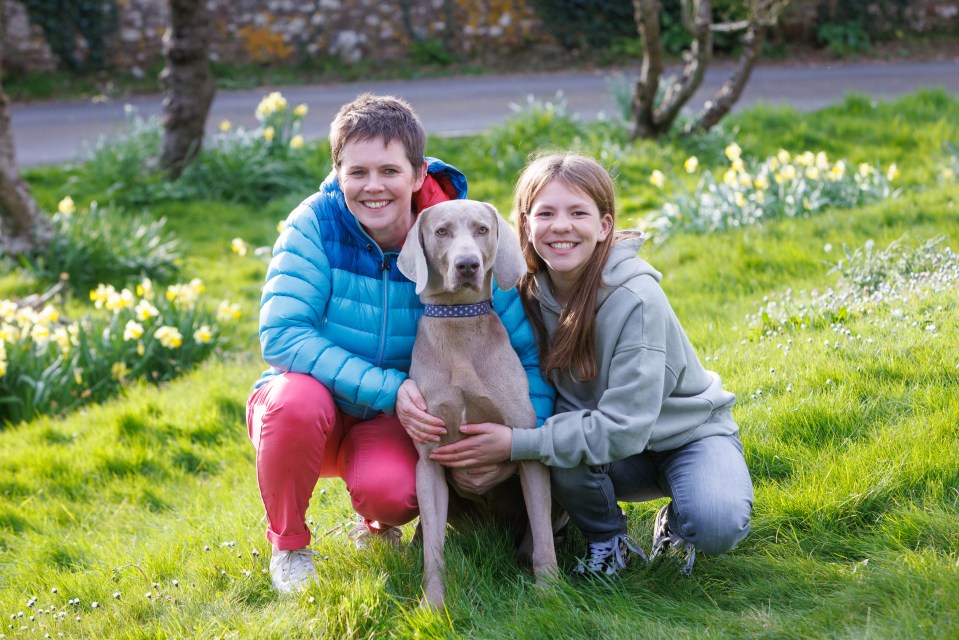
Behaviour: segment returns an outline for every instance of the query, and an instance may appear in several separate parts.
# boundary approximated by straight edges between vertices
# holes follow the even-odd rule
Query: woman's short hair
[[[365,141],[381,137],[386,145],[398,140],[403,146],[407,156],[415,172],[419,173],[424,159],[426,142],[426,133],[421,122],[410,104],[401,98],[363,93],[349,103],[342,106],[331,124],[329,137],[334,170],[339,169],[344,146],[351,141]]]

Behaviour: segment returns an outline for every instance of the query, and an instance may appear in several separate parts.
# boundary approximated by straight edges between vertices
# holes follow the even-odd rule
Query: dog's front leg
[[[424,563],[423,586],[424,593],[420,605],[425,607],[442,608],[445,595],[444,578],[445,567],[444,552],[445,534],[448,512],[448,487],[446,482],[444,468],[439,464],[430,460],[425,452],[421,452],[416,468],[416,484],[420,515],[420,522],[423,538],[423,553]]]
[[[548,579],[558,576],[558,568],[555,552],[551,518],[551,496],[549,471],[543,464],[533,461],[520,462],[520,477],[531,530],[533,538],[532,565],[538,584],[545,584]]]

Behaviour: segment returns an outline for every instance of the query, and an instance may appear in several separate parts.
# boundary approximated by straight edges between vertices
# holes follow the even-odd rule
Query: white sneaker
[[[397,548],[401,546],[402,531],[399,527],[390,526],[384,529],[371,531],[362,519],[348,534],[348,538],[354,542],[356,549],[361,550],[368,548],[372,539],[381,539],[393,547]]]
[[[291,550],[274,550],[270,563],[270,573],[273,586],[280,594],[287,594],[302,590],[316,577],[316,571],[312,559],[317,553],[307,548]]]

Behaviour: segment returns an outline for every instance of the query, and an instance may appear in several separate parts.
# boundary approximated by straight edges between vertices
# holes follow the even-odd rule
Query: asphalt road
[[[222,119],[249,128],[256,126],[253,112],[261,97],[274,88],[283,92],[292,106],[304,102],[310,107],[301,131],[308,140],[327,136],[329,123],[340,106],[363,91],[398,95],[410,100],[430,134],[453,136],[480,132],[508,118],[515,104],[525,104],[529,96],[554,102],[560,92],[571,110],[588,121],[617,109],[609,89],[610,72],[563,72],[399,81],[386,81],[265,88],[247,91],[218,91],[208,121],[209,132],[215,131]],[[756,67],[736,108],[742,108],[756,103],[789,104],[800,110],[814,110],[835,102],[850,92],[864,93],[879,99],[891,99],[922,88],[941,87],[959,96],[959,60],[926,62],[870,63],[847,63],[810,67],[770,65]],[[129,104],[144,118],[161,114],[161,96],[149,96],[119,101],[13,104],[11,111],[18,161],[22,167],[57,163],[80,159],[85,148],[102,136],[112,136],[125,121],[125,106]],[[699,108],[721,86],[730,68],[715,66],[709,69],[703,84],[689,106]],[[626,79],[634,79],[639,73],[635,70],[621,73]]]

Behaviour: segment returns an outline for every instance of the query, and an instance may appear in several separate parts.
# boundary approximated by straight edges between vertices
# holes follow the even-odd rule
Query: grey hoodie
[[[730,411],[736,396],[722,388],[719,376],[703,368],[660,286],[661,274],[636,255],[645,238],[632,237],[616,243],[604,270],[604,287],[597,292],[596,303],[597,378],[587,382],[577,382],[566,372],[552,371],[552,379],[557,391],[555,414],[539,429],[513,430],[511,460],[538,460],[549,466],[570,468],[585,464],[601,465],[651,449],[657,451],[670,450],[706,436],[731,434],[739,431]],[[537,274],[538,299],[548,334],[553,335],[561,309],[553,296],[546,272]]]

